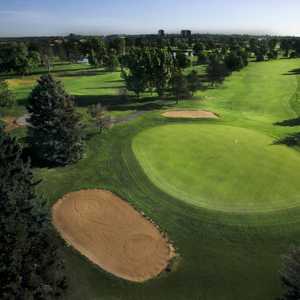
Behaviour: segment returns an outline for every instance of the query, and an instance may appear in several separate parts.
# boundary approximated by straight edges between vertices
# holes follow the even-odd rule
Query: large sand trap
[[[208,111],[199,110],[187,111],[182,110],[180,111],[168,111],[163,113],[162,115],[169,118],[182,118],[201,119],[217,119],[218,117],[217,115],[213,113]]]
[[[82,191],[70,193],[66,195],[53,206],[53,223],[64,239],[90,260],[105,270],[121,278],[136,282],[142,282],[154,277],[165,270],[170,260],[174,255],[173,248],[154,225],[135,210],[127,203],[115,195],[108,191],[100,190],[82,190]]]

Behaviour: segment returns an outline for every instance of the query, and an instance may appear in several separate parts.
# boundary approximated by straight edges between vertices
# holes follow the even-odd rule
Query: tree
[[[38,80],[38,84],[33,90],[29,98],[28,110],[31,114],[30,121],[31,126],[28,132],[30,144],[34,153],[38,159],[49,164],[60,165],[64,165],[75,162],[81,158],[83,147],[81,132],[82,127],[79,121],[79,115],[74,110],[73,100],[65,91],[61,83],[57,81],[49,74],[43,76]]]
[[[101,134],[104,128],[109,128],[111,124],[111,120],[110,116],[107,116],[106,111],[107,113],[107,109],[99,103],[98,104],[90,106],[89,105],[88,111],[96,126],[97,129]]]
[[[287,255],[283,257],[283,265],[282,269],[280,273],[282,283],[285,289],[285,292],[281,300],[299,300],[300,298],[300,248],[292,247]]]
[[[225,63],[228,70],[232,71],[236,71],[241,70],[244,66],[244,62],[241,56],[240,56],[235,52],[231,51],[225,58]]]
[[[207,55],[203,52],[199,52],[197,56],[197,63],[201,65],[201,64],[205,64],[209,63],[209,59]]]
[[[191,61],[184,52],[181,51],[176,53],[176,63],[179,68],[183,69],[188,67],[191,66]]]
[[[198,75],[197,71],[193,70],[190,74],[187,75],[187,79],[188,89],[191,93],[192,95],[196,92],[202,88],[202,83]]]
[[[82,45],[83,49],[83,54],[87,55],[89,60],[89,63],[93,66],[98,67],[103,66],[105,57],[107,52],[106,46],[104,40],[100,38],[91,38],[86,41],[84,45]]]
[[[200,42],[199,41],[194,45],[193,50],[195,55],[198,56],[199,56],[200,53],[203,53],[204,49],[204,45]]]
[[[118,58],[118,56],[112,50],[110,54],[106,56],[105,61],[105,67],[107,71],[112,72],[117,71],[120,65]]]
[[[173,72],[175,68],[174,60],[172,55],[169,50],[161,49],[151,50],[148,60],[147,72],[150,83],[149,85],[153,84],[156,90],[157,94],[161,97],[164,95],[167,88]]]
[[[189,96],[188,85],[188,83],[186,77],[180,72],[174,72],[172,75],[170,82],[171,87],[171,91],[172,95],[176,98],[176,102],[178,105],[179,100]]]
[[[40,56],[38,52],[34,51],[29,51],[27,45],[23,43],[10,43],[0,47],[0,72],[14,72],[23,75],[28,73],[32,71],[40,62]]]
[[[136,95],[138,99],[141,93],[145,91],[149,85],[149,76],[147,75],[146,62],[146,52],[142,49],[133,49],[129,54],[124,57],[123,61],[123,65],[122,76],[125,80],[126,86],[129,91],[133,91]]]
[[[210,58],[210,62],[207,68],[207,75],[210,82],[211,80],[212,85],[214,85],[217,83],[222,83],[227,75],[229,74],[228,70],[226,66],[223,61],[219,58],[215,56],[213,56]]]
[[[32,300],[58,299],[63,293],[66,287],[66,280],[64,274],[64,266],[57,247],[57,242],[47,216],[42,206],[38,206],[39,201],[34,191],[36,183],[34,182],[32,172],[30,168],[30,163],[22,158],[23,153],[20,145],[0,128],[0,230],[1,234],[0,253],[0,276],[1,280],[0,289],[0,298],[4,300],[14,299],[19,300],[25,299]]]
[[[14,105],[15,101],[15,97],[9,89],[8,86],[7,82],[4,80],[0,80],[0,107],[10,107]]]

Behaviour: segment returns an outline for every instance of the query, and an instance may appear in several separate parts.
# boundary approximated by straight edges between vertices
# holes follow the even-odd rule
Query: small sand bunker
[[[117,276],[130,281],[139,282],[143,282],[156,276],[167,268],[170,260],[174,255],[173,248],[154,225],[135,210],[127,203],[115,195],[108,191],[100,190],[82,190],[82,191],[70,193],[66,195],[53,206],[53,221],[54,225],[65,240],[90,260],[105,270]]]
[[[180,111],[168,111],[162,114],[164,117],[173,118],[182,118],[201,119],[217,119],[218,117],[217,115],[212,112],[200,110],[195,110],[191,111],[185,110],[187,111],[182,110]]]
[[[3,118],[3,120],[5,124],[5,131],[8,132],[15,130],[15,129],[23,127],[24,126],[22,126],[17,123],[17,119],[13,117],[7,116]]]

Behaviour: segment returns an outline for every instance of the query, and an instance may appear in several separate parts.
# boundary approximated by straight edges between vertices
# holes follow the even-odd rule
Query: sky
[[[0,37],[59,35],[66,35],[70,33],[85,34],[99,34],[103,35],[116,34],[127,34],[156,33],[159,29],[163,29],[168,33],[175,33],[183,29],[190,29],[194,32],[201,33],[224,33],[267,34],[300,36],[300,0],[83,0],[0,0]]]

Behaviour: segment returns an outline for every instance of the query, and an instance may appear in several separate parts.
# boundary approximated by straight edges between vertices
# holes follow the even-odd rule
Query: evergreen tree
[[[33,152],[40,161],[56,165],[64,165],[75,162],[81,158],[83,147],[81,135],[81,125],[79,122],[79,115],[74,111],[73,100],[65,91],[61,83],[57,81],[50,75],[44,75],[38,80],[38,84],[33,90],[29,98],[28,111],[32,114],[29,121],[32,126],[29,129],[29,141],[32,147]]]
[[[20,300],[34,300],[59,299],[66,287],[66,282],[64,274],[64,267],[57,248],[56,240],[53,232],[49,224],[49,220],[41,207],[37,205],[38,201],[34,191],[35,185],[29,162],[25,162],[22,156],[22,150],[19,144],[0,128],[0,230],[1,234],[0,253],[0,276],[1,280],[0,289],[0,299],[7,300],[13,299]]]
[[[0,80],[0,107],[9,107],[13,106],[15,102],[15,98],[11,91],[9,90],[7,82],[4,80]]]
[[[292,247],[289,252],[283,259],[283,267],[281,271],[281,278],[285,291],[284,296],[280,299],[283,300],[299,300],[300,298],[300,248]]]

